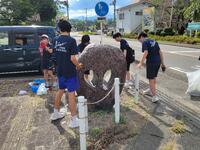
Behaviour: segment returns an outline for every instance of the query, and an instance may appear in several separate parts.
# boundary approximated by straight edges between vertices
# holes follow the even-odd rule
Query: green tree
[[[199,0],[190,0],[189,6],[186,8],[184,14],[185,18],[195,21],[200,21],[200,4]]]
[[[85,21],[79,20],[78,20],[75,25],[75,27],[76,27],[78,31],[84,31],[85,27]]]
[[[2,25],[9,24],[22,24],[25,22],[29,22],[31,17],[38,14],[40,15],[41,22],[47,23],[45,22],[53,22],[55,17],[57,13],[57,7],[54,1],[54,0],[12,0],[0,0],[0,24],[4,24]]]
[[[7,23],[10,24],[21,24],[21,22],[28,20],[26,19],[32,16],[34,12],[33,13],[33,8],[30,2],[30,0],[1,0],[0,3],[0,19],[3,20],[1,19],[7,20]]]
[[[52,19],[55,19],[57,12],[57,7],[55,2],[53,1],[55,0],[40,0],[34,1],[36,0],[30,0],[32,1],[32,5],[34,6],[35,13],[39,14],[40,16],[41,22],[50,22],[54,20]]]

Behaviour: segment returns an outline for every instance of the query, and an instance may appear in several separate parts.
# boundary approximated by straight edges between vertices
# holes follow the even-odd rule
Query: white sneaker
[[[129,86],[133,86],[134,85],[132,81],[130,81],[128,82]]]
[[[65,106],[60,109],[60,113],[66,115],[67,115],[68,107],[68,105]]]
[[[69,128],[75,128],[79,127],[79,121],[77,117],[71,119],[69,124]]]
[[[159,101],[160,100],[157,96],[153,96],[152,98],[152,102],[155,103]]]
[[[128,88],[129,87],[129,83],[126,81],[124,85],[125,88]]]
[[[54,86],[55,88],[58,87],[58,83],[56,82],[54,82],[53,84],[53,88]]]
[[[60,112],[55,112],[51,114],[50,120],[54,121],[65,117],[65,114]]]
[[[147,95],[152,96],[152,93],[150,89],[145,90],[143,91],[143,95]]]

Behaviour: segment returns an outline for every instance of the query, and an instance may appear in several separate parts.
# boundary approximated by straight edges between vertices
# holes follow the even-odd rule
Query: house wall
[[[117,14],[117,31],[124,33],[130,33],[136,29],[136,28],[142,24],[142,14],[138,15],[136,15],[136,12],[142,12],[142,10],[147,6],[141,5],[135,5],[137,6],[133,6],[125,9],[118,9]],[[119,16],[120,14],[124,14],[124,19],[120,19]]]

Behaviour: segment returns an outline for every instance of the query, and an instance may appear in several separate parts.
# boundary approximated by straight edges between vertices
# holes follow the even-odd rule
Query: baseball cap
[[[45,38],[49,39],[48,35],[44,34],[40,36],[42,37],[40,38]]]

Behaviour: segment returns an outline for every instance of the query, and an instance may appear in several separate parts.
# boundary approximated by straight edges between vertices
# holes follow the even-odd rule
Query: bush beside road
[[[149,37],[158,41],[170,42],[175,43],[191,44],[200,44],[200,38],[192,37],[184,36],[180,35],[168,36],[162,36],[149,34]],[[127,38],[133,39],[137,39],[137,35],[135,34],[124,34],[124,37]]]

